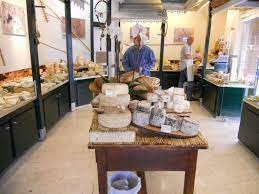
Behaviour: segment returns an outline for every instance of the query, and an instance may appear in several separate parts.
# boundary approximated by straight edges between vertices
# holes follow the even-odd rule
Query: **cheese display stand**
[[[171,88],[167,90],[159,90],[160,82],[159,78],[140,76],[132,71],[121,75],[120,80],[124,83],[116,83],[114,79],[98,78],[92,85],[96,87],[90,87],[95,96],[92,103],[95,111],[89,133],[89,149],[95,149],[96,159],[98,171],[99,189],[100,194],[107,194],[107,171],[118,171],[133,170],[138,172],[142,179],[142,192],[146,194],[146,187],[144,171],[163,170],[167,170],[171,171],[178,170],[185,171],[185,180],[184,193],[192,193],[194,189],[194,185],[195,171],[197,159],[197,153],[199,149],[208,149],[208,143],[199,131],[199,122],[188,117],[180,117],[177,113],[190,112],[190,102],[185,100],[186,96],[183,88]],[[159,157],[164,160],[155,160]],[[171,111],[176,113],[166,113]]]
[[[203,90],[203,96],[202,103],[204,107],[216,117],[240,117],[241,115],[242,106],[243,102],[243,98],[248,95],[253,93],[254,89],[254,87],[243,84],[219,84],[207,79],[204,79]]]

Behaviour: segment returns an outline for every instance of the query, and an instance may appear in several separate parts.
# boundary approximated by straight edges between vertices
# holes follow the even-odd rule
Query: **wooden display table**
[[[107,177],[107,171],[137,171],[139,176],[141,177],[142,185],[140,193],[145,194],[147,193],[144,171],[185,171],[184,194],[193,194],[198,150],[208,148],[208,144],[201,134],[194,138],[186,139],[178,139],[154,136],[150,134],[145,134],[136,127],[137,133],[136,141],[132,144],[95,144],[89,143],[89,149],[95,149],[96,160],[98,171],[99,194],[108,194]],[[95,115],[93,119],[93,122],[90,130],[96,130],[92,128],[98,126],[97,116]]]

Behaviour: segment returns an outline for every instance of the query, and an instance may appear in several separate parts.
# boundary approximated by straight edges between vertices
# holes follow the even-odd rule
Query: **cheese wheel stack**
[[[100,108],[104,109],[104,113],[98,115],[98,120],[100,125],[106,128],[112,128],[114,129],[127,127],[131,122],[131,113],[128,108],[130,101],[129,89],[127,84],[115,83],[105,83],[102,87],[102,94],[100,94]]]

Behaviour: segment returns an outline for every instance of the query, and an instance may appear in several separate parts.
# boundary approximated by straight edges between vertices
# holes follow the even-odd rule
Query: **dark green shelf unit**
[[[259,157],[259,108],[257,108],[253,106],[246,102],[245,101],[243,106],[241,120],[238,137],[241,142],[246,146],[253,152]]]
[[[36,119],[34,101],[28,104],[5,116],[0,119],[0,139],[1,143],[0,150],[0,174],[4,173],[7,168],[18,158],[27,150],[32,146],[38,141],[38,136],[37,123]]]
[[[216,117],[220,116],[231,117],[240,117],[241,113],[243,98],[250,93],[253,89],[242,88],[226,87],[220,87],[212,83],[205,80],[203,82],[203,102],[202,100],[203,105],[212,115]]]

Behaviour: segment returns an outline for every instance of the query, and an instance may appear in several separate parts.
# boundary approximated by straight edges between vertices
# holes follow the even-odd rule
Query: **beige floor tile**
[[[88,130],[91,124],[92,112],[91,108],[86,107],[69,114],[51,130],[46,140],[35,145],[21,158],[12,166],[4,176],[0,178],[0,194],[98,194],[98,187],[97,174],[94,150],[87,150],[88,136]],[[210,145],[209,149],[200,151],[198,160],[195,187],[195,194],[259,194],[259,159],[237,140],[239,124],[239,119],[232,119],[227,122],[223,122],[214,118],[204,109],[197,103],[192,103],[193,112],[191,116],[200,121],[201,125],[201,131],[208,140]],[[146,172],[147,189],[149,194],[182,194],[184,174],[183,172]]]

